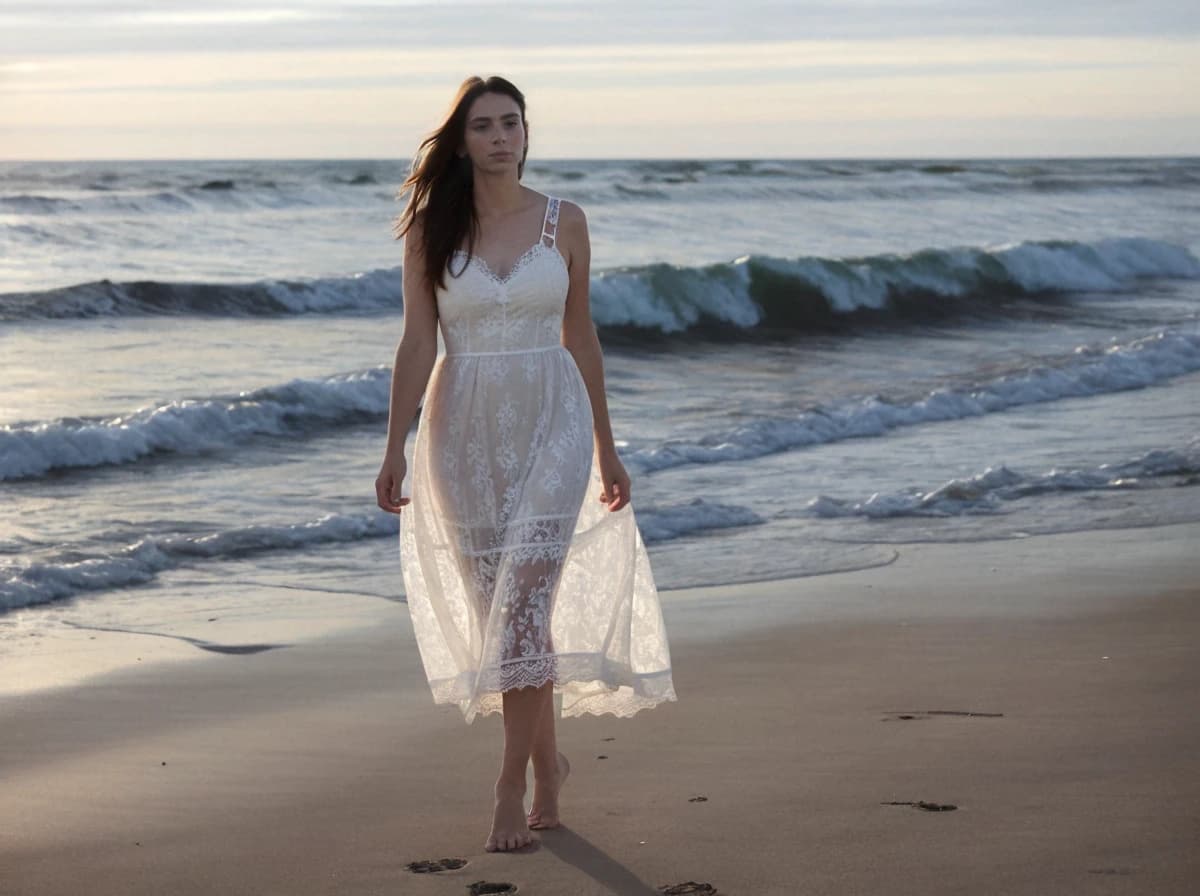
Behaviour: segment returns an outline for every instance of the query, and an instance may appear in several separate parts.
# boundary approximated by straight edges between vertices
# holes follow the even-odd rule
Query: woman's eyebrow
[[[490,117],[486,116],[477,116],[470,119],[471,122],[484,121],[490,120]],[[514,118],[519,117],[517,113],[506,113],[504,115],[498,116],[502,119],[507,118]]]

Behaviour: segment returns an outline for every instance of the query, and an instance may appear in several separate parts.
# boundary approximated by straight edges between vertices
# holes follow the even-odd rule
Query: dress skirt
[[[514,351],[444,354],[431,372],[413,449],[410,502],[401,513],[400,542],[403,578],[416,640],[435,703],[457,703],[469,724],[477,714],[502,713],[504,690],[553,682],[562,699],[562,717],[608,713],[623,717],[676,698],[672,682],[669,649],[658,595],[631,503],[613,513],[599,498],[603,489],[593,445],[591,408],[584,380],[572,355],[562,344]]]

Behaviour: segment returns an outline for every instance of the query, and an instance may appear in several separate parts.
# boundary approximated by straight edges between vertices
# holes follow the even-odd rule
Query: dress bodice
[[[414,633],[435,703],[457,703],[469,724],[476,715],[502,713],[507,690],[551,684],[562,696],[562,716],[611,714],[622,718],[675,698],[665,629],[649,560],[630,504],[615,512],[594,497],[603,487],[587,380],[560,336],[570,277],[553,235],[542,234],[502,277],[482,258],[456,253],[435,296],[447,351],[430,373],[413,449],[411,504],[400,517],[402,568]],[[559,200],[548,196],[543,229],[556,223]]]
[[[559,199],[551,196],[548,200],[541,237],[520,256],[506,276],[498,276],[478,254],[469,257],[460,249],[453,254],[446,273],[446,286],[436,291],[437,308],[447,355],[463,355],[520,352],[532,349],[545,349],[561,344],[561,328],[569,282],[567,265],[555,244]]]

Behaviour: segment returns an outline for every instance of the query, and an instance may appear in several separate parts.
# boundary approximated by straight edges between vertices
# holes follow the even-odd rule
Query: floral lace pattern
[[[477,714],[501,713],[503,691],[551,682],[562,697],[562,716],[611,714],[624,717],[675,698],[665,626],[647,554],[630,504],[613,514],[597,499],[602,486],[592,447],[591,406],[581,372],[560,338],[569,280],[566,264],[555,245],[559,199],[549,197],[540,239],[500,278],[476,255],[436,296],[446,350],[430,376],[413,451],[411,502],[400,515],[401,564],[414,631],[434,701],[457,704],[469,724]]]

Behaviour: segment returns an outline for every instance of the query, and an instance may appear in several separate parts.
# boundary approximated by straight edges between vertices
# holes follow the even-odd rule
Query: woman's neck
[[[477,218],[481,220],[500,219],[524,209],[528,204],[527,191],[517,180],[508,175],[501,177],[478,176],[478,172],[473,184],[474,204]]]

